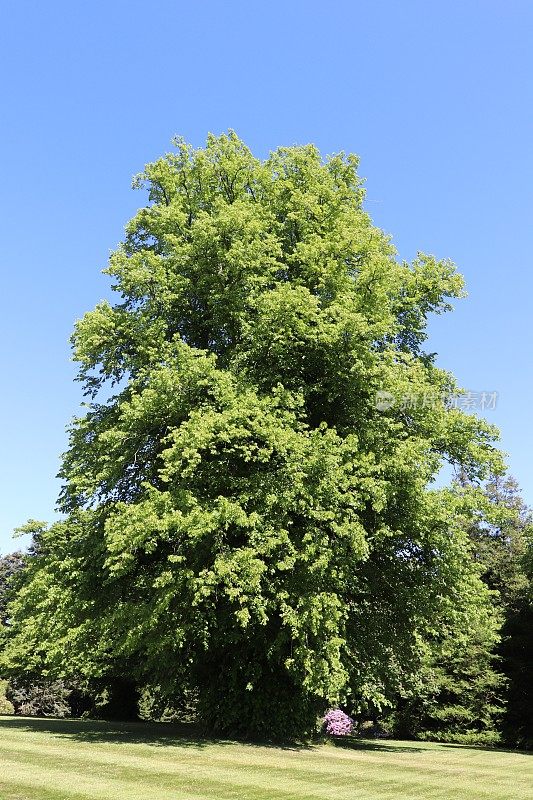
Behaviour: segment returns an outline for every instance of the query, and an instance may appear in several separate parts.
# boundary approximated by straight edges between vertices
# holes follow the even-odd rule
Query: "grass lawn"
[[[196,738],[191,729],[141,723],[125,725],[89,722],[42,720],[2,717],[0,721],[0,800],[66,800],[70,798],[101,800],[301,800],[416,800],[420,798],[435,800],[530,800],[533,796],[533,757],[520,753],[424,743],[381,741],[358,741],[305,748],[288,748],[248,745],[221,740],[213,741]]]

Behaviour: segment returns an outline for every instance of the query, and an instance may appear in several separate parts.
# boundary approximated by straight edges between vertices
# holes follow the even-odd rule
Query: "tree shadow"
[[[157,746],[203,747],[215,742],[219,744],[230,743],[230,741],[202,736],[196,729],[194,725],[182,723],[111,722],[96,720],[16,717],[4,718],[0,719],[0,730],[16,729],[31,732],[40,732],[80,742],[93,743],[104,742],[122,744],[130,743]]]
[[[72,741],[88,743],[139,744],[154,746],[202,748],[211,745],[230,745],[238,743],[245,743],[253,747],[266,747],[284,750],[305,750],[312,749],[313,745],[295,742],[252,741],[242,738],[226,738],[211,736],[202,732],[194,723],[114,722],[95,720],[22,717],[2,717],[0,721],[0,730],[18,729],[23,731],[48,733],[59,738],[66,738]]]
[[[82,743],[143,744],[156,747],[187,747],[202,748],[213,745],[245,744],[252,747],[264,747],[288,751],[308,751],[323,743],[326,739],[320,739],[312,743],[291,742],[255,741],[239,737],[225,738],[205,734],[193,723],[162,722],[112,722],[96,720],[19,717],[2,717],[0,721],[0,730],[15,729],[30,732],[40,732]],[[351,736],[328,740],[334,747],[349,750],[407,753],[427,751],[427,742],[409,742],[381,739],[364,739]],[[533,756],[533,751],[468,744],[436,742],[439,747],[457,749],[466,748],[495,753],[513,753]]]
[[[533,752],[532,750],[525,750],[517,748],[509,748],[494,746],[474,744],[451,743],[447,742],[438,742],[439,745],[446,748],[458,749],[465,748],[494,753],[507,753],[532,756]]]
[[[344,749],[370,751],[378,751],[399,753],[404,752],[420,752],[426,749],[422,744],[419,745],[415,742],[406,743],[397,741],[388,742],[382,739],[378,740],[360,739],[352,737],[332,739],[332,741],[335,747]]]

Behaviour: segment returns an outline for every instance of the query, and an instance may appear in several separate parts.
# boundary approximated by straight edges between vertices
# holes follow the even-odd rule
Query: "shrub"
[[[22,716],[38,716],[62,718],[70,715],[71,711],[68,701],[71,691],[62,681],[43,681],[35,683],[27,683],[14,680],[8,687],[7,694],[14,707],[15,713]]]
[[[14,707],[12,703],[7,699],[6,695],[6,691],[8,687],[8,682],[5,680],[0,680],[0,715],[10,715],[14,714]]]
[[[352,731],[353,725],[353,721],[349,716],[339,709],[331,709],[325,716],[324,721],[327,733],[334,736],[344,736],[349,735]]]
[[[422,731],[417,735],[417,739],[425,741],[430,741],[454,743],[466,745],[495,746],[501,743],[501,736],[499,732],[494,730],[481,732],[473,729],[461,733],[446,731],[439,732],[431,731]]]

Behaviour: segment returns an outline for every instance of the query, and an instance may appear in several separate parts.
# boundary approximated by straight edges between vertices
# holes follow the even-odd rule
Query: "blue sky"
[[[87,3],[4,1],[0,28],[2,185],[0,200],[2,290],[0,407],[2,423],[0,550],[12,549],[11,530],[29,517],[51,520],[59,483],[54,479],[66,443],[65,426],[82,398],[69,357],[69,337],[74,321],[110,291],[101,272],[128,219],[145,198],[130,189],[131,176],[170,147],[171,136],[179,133],[200,147],[208,131],[219,133],[232,126],[258,156],[282,144],[315,142],[325,154],[343,149],[359,153],[368,191],[367,207],[377,224],[392,234],[400,256],[410,260],[420,250],[453,259],[467,279],[469,298],[431,325],[430,346],[468,389],[499,391],[498,407],[486,415],[501,428],[503,447],[528,502],[533,504],[533,473],[531,469],[533,392],[531,341],[533,222],[533,4],[525,0],[486,0],[329,2],[204,0],[200,3],[126,0]]]

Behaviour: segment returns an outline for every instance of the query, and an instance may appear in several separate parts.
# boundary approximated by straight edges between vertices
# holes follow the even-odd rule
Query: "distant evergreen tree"
[[[517,482],[510,476],[492,475],[481,490],[462,475],[456,489],[463,494],[465,505],[465,523],[472,546],[472,557],[489,592],[490,605],[479,606],[477,616],[471,616],[469,624],[450,628],[428,642],[428,650],[417,688],[399,701],[393,717],[395,735],[458,741],[495,742],[501,739],[512,745],[530,746],[533,738],[533,611],[531,601],[531,555],[533,523],[531,512],[522,500]]]
[[[399,738],[413,738],[470,743],[494,744],[500,740],[499,726],[504,710],[505,678],[501,672],[497,655],[502,617],[498,608],[493,605],[489,591],[471,595],[468,602],[462,599],[463,608],[458,608],[454,623],[435,632],[426,642],[426,653],[415,684],[399,699],[390,719],[393,734]]]
[[[482,578],[489,588],[498,591],[498,601],[504,617],[501,644],[497,651],[501,659],[501,667],[507,679],[506,709],[503,721],[504,738],[510,744],[526,747],[533,746],[533,623],[531,554],[533,545],[533,517],[531,511],[523,501],[517,481],[511,476],[493,476],[487,483],[485,490],[487,504],[482,519],[469,530],[475,549],[475,556],[482,569]]]
[[[517,482],[512,478],[495,478],[488,483],[487,494],[492,505],[499,513],[492,521],[487,535],[478,537],[478,552],[485,567],[484,580],[499,592],[505,616],[500,651],[503,669],[508,680],[507,705],[503,725],[505,739],[508,743],[529,748],[533,747],[533,539],[533,514],[523,501]]]
[[[506,622],[503,629],[503,641],[501,649],[504,670],[509,682],[508,698],[503,728],[505,741],[526,749],[533,749],[533,609],[531,598],[525,596],[508,611]]]
[[[12,580],[24,567],[26,558],[22,552],[15,552],[0,557],[0,626],[6,624],[7,620],[7,607],[12,591]]]
[[[530,580],[527,569],[527,561],[533,534],[533,519],[531,511],[523,501],[517,481],[511,476],[492,475],[487,482],[482,493],[478,493],[479,506],[474,517],[474,522],[468,529],[470,538],[474,545],[474,559],[480,566],[482,579],[489,588],[498,592],[501,602],[505,608],[511,608],[529,592]]]

